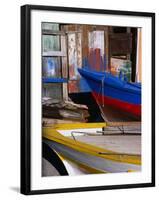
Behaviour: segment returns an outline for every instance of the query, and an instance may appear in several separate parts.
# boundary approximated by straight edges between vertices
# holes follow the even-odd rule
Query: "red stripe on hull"
[[[137,117],[141,117],[141,105],[130,104],[130,103],[125,102],[115,99],[114,99],[110,97],[102,96],[102,95],[95,92],[92,92],[92,94],[98,103],[103,104],[104,102],[104,104],[112,107],[128,113],[132,115]]]

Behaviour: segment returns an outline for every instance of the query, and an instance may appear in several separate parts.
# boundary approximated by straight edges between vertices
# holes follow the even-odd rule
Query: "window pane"
[[[62,84],[60,83],[51,83],[47,84],[43,84],[42,95],[44,97],[50,97],[54,99],[57,99],[62,100]]]
[[[46,22],[42,23],[42,29],[45,30],[51,30],[58,31],[59,29],[59,24],[53,23],[44,23]]]
[[[52,35],[44,35],[42,36],[43,40],[43,52],[56,51],[60,51],[60,36]]]
[[[60,57],[43,57],[43,73],[42,71],[43,77],[48,77],[61,78],[61,66]]]

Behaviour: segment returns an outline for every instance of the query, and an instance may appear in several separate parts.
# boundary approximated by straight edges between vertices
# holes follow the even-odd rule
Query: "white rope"
[[[100,91],[102,92],[102,107],[104,107],[104,86],[105,74],[102,78],[101,83],[101,87],[99,87],[99,92],[96,94],[98,94],[97,97],[97,101],[99,99]]]

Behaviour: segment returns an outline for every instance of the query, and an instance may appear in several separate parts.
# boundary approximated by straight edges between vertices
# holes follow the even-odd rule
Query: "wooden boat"
[[[93,96],[97,102],[99,104],[103,106],[106,105],[114,108],[119,110],[120,111],[127,113],[131,116],[138,118],[142,117],[141,116],[141,84],[137,83],[130,83],[125,80],[121,77],[118,77],[114,76],[107,72],[98,72],[85,68],[79,68],[78,70],[81,75],[87,82],[92,91]]]
[[[64,136],[56,129],[49,127],[48,127],[43,128],[43,141],[46,144],[58,154],[60,158],[62,157],[63,159],[71,161],[71,162],[76,164],[78,167],[82,168],[91,173],[116,173],[123,172],[140,171],[141,169],[141,155],[136,153],[123,153],[110,150],[94,145],[90,144],[77,140],[75,140],[72,138]],[[103,140],[103,138],[100,139]]]

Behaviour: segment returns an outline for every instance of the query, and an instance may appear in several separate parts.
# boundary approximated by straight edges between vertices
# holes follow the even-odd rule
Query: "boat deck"
[[[122,153],[133,154],[137,154],[141,155],[141,135],[107,135],[101,136],[103,135],[97,136],[93,136],[93,134],[90,136],[85,135],[81,136],[75,136],[75,139],[78,141],[84,142],[85,143],[94,145],[105,149]]]

